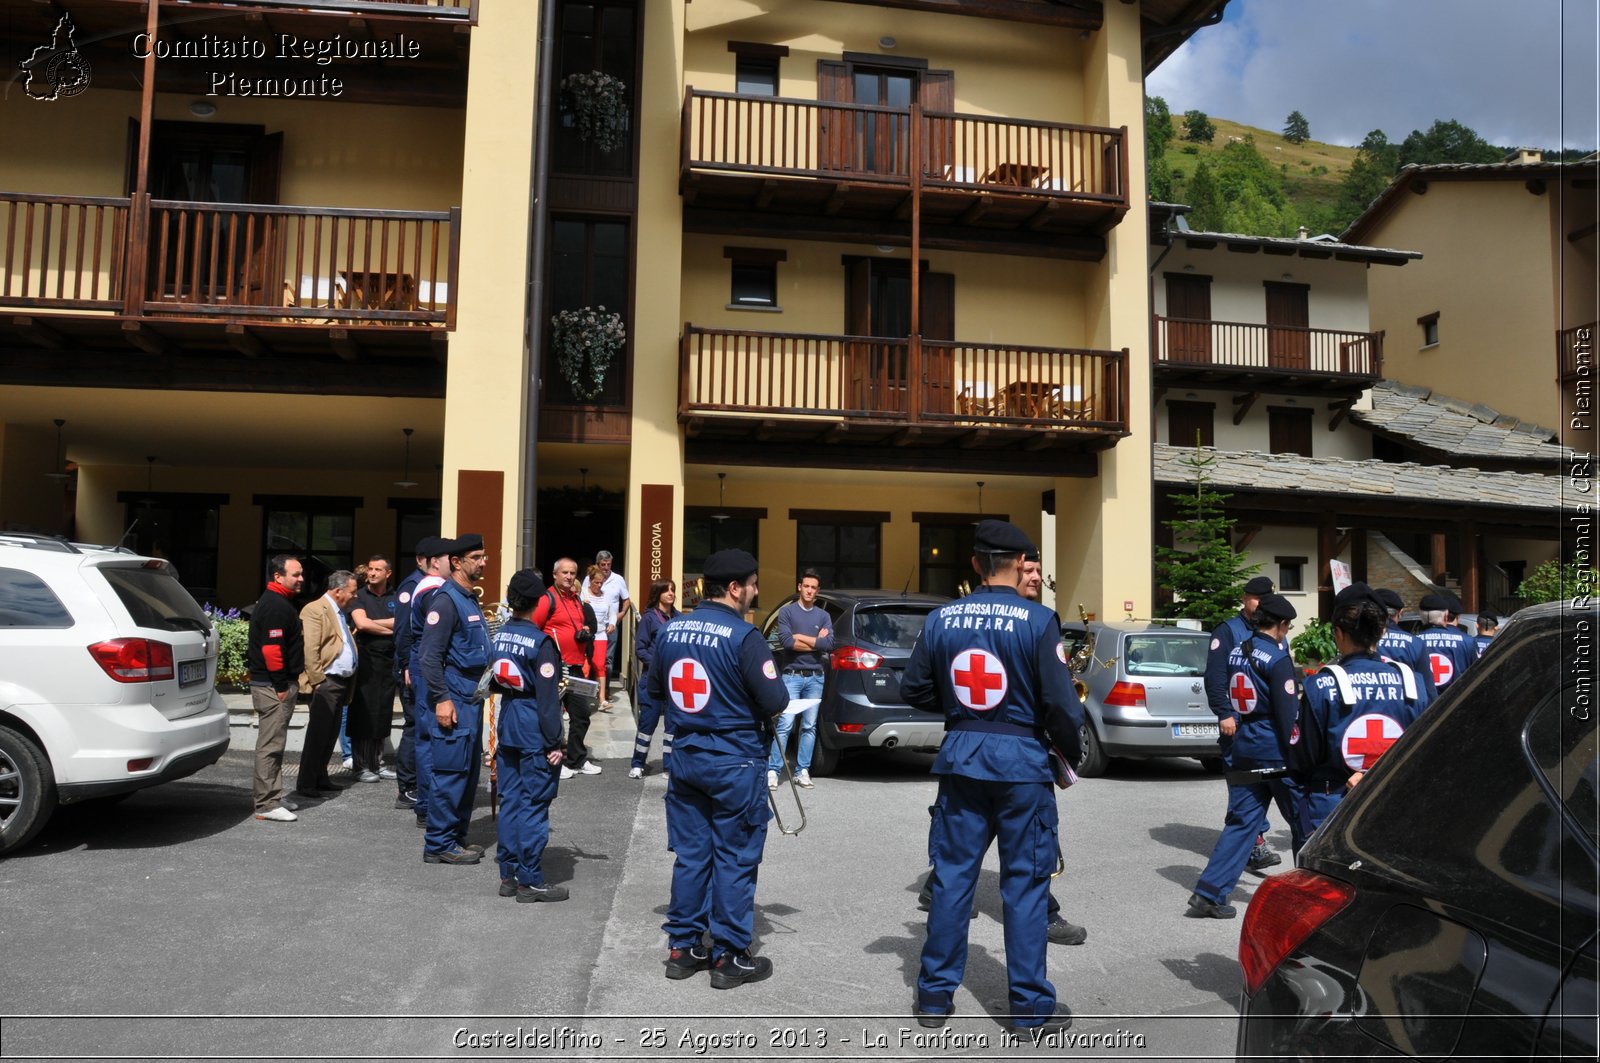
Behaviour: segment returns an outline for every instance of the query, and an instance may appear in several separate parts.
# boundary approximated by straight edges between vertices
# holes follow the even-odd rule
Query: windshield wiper
[[[161,616],[162,621],[170,626],[188,627],[207,635],[211,634],[211,623],[207,620],[184,616]]]

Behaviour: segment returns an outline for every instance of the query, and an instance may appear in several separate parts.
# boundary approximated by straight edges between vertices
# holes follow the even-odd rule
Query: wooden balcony
[[[1572,383],[1580,377],[1592,377],[1594,373],[1594,338],[1600,322],[1591,322],[1587,324],[1557,331],[1558,382],[1562,384]]]
[[[685,224],[699,231],[756,231],[775,227],[780,235],[798,235],[793,215],[805,216],[804,234],[816,238],[906,244],[914,198],[919,198],[923,246],[931,248],[1022,250],[1033,254],[1092,259],[1104,254],[1103,236],[1129,209],[1125,130],[948,112],[697,91],[687,88],[681,116],[680,189],[689,213]]]
[[[0,309],[0,326],[20,343],[0,341],[6,351],[143,352],[175,359],[212,358],[218,353],[345,361],[424,358],[430,365],[423,375],[432,378],[443,356],[445,336],[454,323],[460,211],[406,211],[150,200],[149,196],[86,197],[0,193]]]
[[[1206,320],[1177,319],[1154,315],[1152,347],[1155,383],[1165,387],[1238,388],[1312,394],[1347,394],[1362,391],[1382,377],[1382,332],[1359,332]]]
[[[751,444],[769,441],[781,445],[823,443],[986,454],[1009,462],[1030,454],[1086,453],[1106,449],[1127,433],[1127,351],[1095,350],[697,328],[686,324],[681,343],[679,417],[690,438]]]

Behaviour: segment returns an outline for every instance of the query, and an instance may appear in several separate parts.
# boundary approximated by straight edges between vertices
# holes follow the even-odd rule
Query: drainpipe
[[[548,179],[550,144],[550,104],[555,90],[554,80],[557,3],[543,4],[538,45],[538,72],[534,121],[533,179],[530,194],[531,231],[526,272],[528,279],[525,309],[524,360],[528,373],[524,386],[521,451],[522,455],[522,526],[517,555],[519,568],[535,567],[537,507],[538,429],[543,348],[542,308],[545,279]]]

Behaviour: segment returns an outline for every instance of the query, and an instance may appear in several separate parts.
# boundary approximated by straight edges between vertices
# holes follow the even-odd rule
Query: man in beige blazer
[[[328,576],[326,594],[304,606],[300,613],[305,651],[305,671],[299,676],[299,692],[310,697],[308,718],[295,793],[303,800],[316,800],[344,789],[333,784],[326,770],[337,738],[341,708],[348,700],[357,664],[357,648],[343,612],[357,593],[357,578],[352,571],[340,570]]]

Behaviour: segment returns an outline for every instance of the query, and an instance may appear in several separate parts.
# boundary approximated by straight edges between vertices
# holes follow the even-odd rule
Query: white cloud
[[[1175,114],[1191,108],[1265,129],[1280,129],[1289,111],[1298,109],[1307,117],[1315,140],[1355,144],[1377,127],[1397,141],[1439,119],[1457,119],[1496,145],[1596,147],[1598,12],[1591,0],[1406,0],[1232,0],[1221,25],[1201,30],[1149,77],[1148,92],[1165,97]]]

